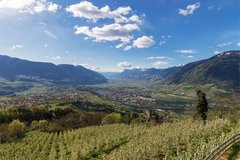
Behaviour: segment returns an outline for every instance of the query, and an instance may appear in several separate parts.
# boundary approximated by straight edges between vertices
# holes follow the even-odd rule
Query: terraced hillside
[[[81,159],[85,160],[90,159],[113,160],[119,159],[120,160],[135,159],[133,160],[158,159],[203,159],[208,153],[222,142],[236,133],[240,131],[240,125],[232,125],[228,120],[216,119],[218,120],[208,121],[206,125],[186,120],[154,126],[138,125],[129,125],[121,124],[107,125],[95,127],[89,127],[70,131],[66,131],[58,133],[28,132],[23,138],[18,141],[10,143],[4,143],[0,144],[0,160],[33,160],[53,160],[57,159],[62,160],[74,160]]]

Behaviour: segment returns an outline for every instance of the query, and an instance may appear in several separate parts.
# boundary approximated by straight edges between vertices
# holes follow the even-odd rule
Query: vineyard
[[[205,125],[201,123],[194,122],[187,120],[180,121],[173,123],[167,123],[155,126],[117,124],[83,128],[75,130],[60,132],[61,133],[28,132],[23,138],[18,140],[18,141],[0,144],[0,160],[72,160],[86,160],[90,159],[113,160],[126,160],[130,159],[139,160],[170,159],[197,159],[203,159],[212,150],[217,146],[240,130],[239,125],[232,125],[229,121],[218,119],[219,120],[210,121]]]

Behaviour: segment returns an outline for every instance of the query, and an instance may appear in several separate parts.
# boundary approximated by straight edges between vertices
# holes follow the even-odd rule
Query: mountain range
[[[171,68],[163,69],[150,68],[148,69],[126,69],[121,73],[113,75],[112,77],[121,79],[132,80],[140,80],[152,82],[157,82],[155,81],[161,82],[172,75],[173,75],[179,71],[180,71],[181,67],[169,67]]]
[[[88,69],[81,66],[76,66],[64,64],[60,65],[56,65],[51,63],[35,62],[20,59],[16,58],[12,58],[8,56],[4,56],[0,55],[0,78],[1,78],[12,81],[34,81],[37,79],[42,79],[52,82],[50,83],[61,84],[77,84],[81,85],[92,84],[106,83],[108,81],[105,77],[98,73],[94,71]]]
[[[179,66],[162,69],[151,68],[147,69],[125,69],[123,72],[119,73],[104,74],[105,76],[113,78],[135,81],[145,81],[151,83],[155,82],[165,84],[205,84],[212,83],[222,87],[229,87],[234,89],[238,89],[240,84],[240,53],[239,49],[234,51],[226,51],[207,59],[189,63],[183,66]],[[86,85],[106,83],[108,80],[101,74],[83,67],[64,64],[56,65],[51,63],[35,62],[0,55],[0,87],[2,94],[11,93],[15,90],[20,90],[20,91],[28,89],[35,85],[40,83],[44,85],[48,83],[62,85]]]
[[[183,66],[173,67],[165,69],[158,69],[154,68],[146,69],[125,69],[122,73],[116,74],[112,77],[128,80],[139,80],[155,82],[161,82],[167,84],[181,84],[185,83],[192,84],[202,84],[213,83],[219,86],[226,86],[234,88],[239,88],[240,82],[240,50],[234,50],[230,51],[223,52],[212,57],[207,59],[189,63]]]

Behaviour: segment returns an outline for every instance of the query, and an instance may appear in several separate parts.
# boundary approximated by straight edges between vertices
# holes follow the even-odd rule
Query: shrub
[[[141,116],[137,117],[131,121],[131,124],[139,124],[146,123],[146,119],[143,115],[139,115]]]
[[[0,126],[0,142],[6,142],[9,136],[8,130],[7,127],[8,127],[7,124],[3,124],[1,125]]]
[[[31,122],[31,129],[34,129],[32,130],[37,129],[38,125],[38,121],[36,120],[35,120]]]
[[[46,131],[48,127],[48,121],[46,120],[40,120],[38,121],[34,120],[33,122],[32,120],[31,127],[33,129],[37,129],[41,131]]]
[[[132,120],[133,120],[139,117],[138,114],[131,112],[133,113],[128,113],[124,115],[123,114],[122,121],[124,123],[130,124]]]
[[[12,137],[17,137],[21,135],[22,135],[22,132],[23,134],[25,128],[25,124],[24,123],[19,121],[20,120],[13,120],[8,126],[9,135]]]
[[[109,124],[116,123],[120,123],[122,119],[122,116],[118,113],[110,113],[112,114],[108,114],[104,116],[102,120],[102,124]]]

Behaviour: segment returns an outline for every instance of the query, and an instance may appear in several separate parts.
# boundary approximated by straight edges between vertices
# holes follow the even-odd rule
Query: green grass
[[[98,105],[98,104],[101,105],[105,105],[113,107],[114,109],[119,111],[120,110],[128,110],[129,108],[130,107],[117,102],[108,100],[101,98],[98,96],[86,91],[81,91],[81,93],[79,94],[81,94],[83,98],[87,99],[87,101],[93,104]]]
[[[168,85],[154,84],[149,87],[152,88],[153,91],[162,93],[178,95],[182,96],[191,97],[195,97],[196,95],[196,90],[201,90],[207,93],[208,96],[213,97],[219,95],[230,94],[230,92],[225,90],[225,89],[217,87],[217,86],[213,84],[197,85],[186,84],[174,85]]]
[[[185,107],[188,105],[193,104],[195,103],[195,99],[193,97],[189,97],[180,95],[166,94],[162,93],[158,92],[160,93],[154,93],[152,94],[152,98],[155,98],[158,102],[158,104],[152,105],[154,107],[176,112],[179,113],[183,113],[185,111]]]
[[[50,104],[53,106],[64,105],[64,106],[68,106],[75,103],[79,101],[82,102],[82,101],[86,101],[92,105],[96,106],[96,107],[100,106],[104,106],[112,108],[114,110],[119,111],[128,110],[129,108],[129,106],[124,105],[117,102],[112,101],[104,99],[98,96],[86,91],[77,91],[80,93],[78,93],[80,97],[79,99],[56,99],[50,100]]]

